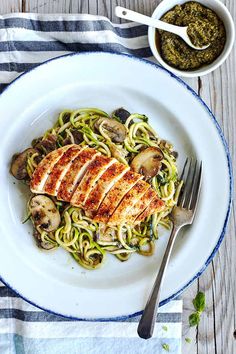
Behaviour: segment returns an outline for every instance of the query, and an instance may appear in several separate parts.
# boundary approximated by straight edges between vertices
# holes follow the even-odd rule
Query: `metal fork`
[[[184,184],[179,199],[170,216],[172,221],[172,231],[163,257],[162,262],[151,293],[139,323],[137,332],[140,337],[146,339],[151,338],[152,336],[156,320],[157,310],[159,303],[160,293],[162,282],[176,237],[179,231],[183,226],[192,224],[193,222],[198,202],[200,192],[202,175],[202,161],[199,165],[196,160],[186,158],[182,174],[180,178],[184,181]]]

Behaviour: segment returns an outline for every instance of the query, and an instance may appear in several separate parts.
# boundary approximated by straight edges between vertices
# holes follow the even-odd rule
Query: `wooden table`
[[[183,328],[183,354],[231,354],[236,353],[236,233],[236,217],[234,204],[232,210],[231,218],[225,238],[218,253],[202,276],[183,293],[182,297],[184,301]],[[234,167],[236,163],[235,147],[236,141],[236,54],[235,47],[226,63],[213,73],[206,76],[194,79],[186,80],[201,96],[213,111],[222,127],[231,151]],[[114,6],[119,5],[150,15],[160,1],[154,0],[0,0],[0,14],[12,12],[69,13],[86,13],[104,15],[108,17],[114,22],[119,22],[114,13]],[[193,309],[192,300],[199,290],[203,291],[206,295],[207,308],[197,329],[193,328],[190,330],[188,324],[188,317]],[[235,19],[236,15],[236,5],[234,0],[223,0]],[[185,336],[193,339],[190,344],[185,342]],[[204,237],[208,237],[207,233]]]

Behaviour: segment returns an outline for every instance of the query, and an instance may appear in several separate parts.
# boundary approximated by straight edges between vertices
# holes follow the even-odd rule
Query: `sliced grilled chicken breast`
[[[102,175],[91,191],[88,197],[84,206],[85,210],[90,212],[92,217],[92,214],[94,217],[94,215],[102,201],[106,195],[112,187],[129,169],[129,167],[122,164],[118,162],[116,162],[109,167],[107,169]]]
[[[129,167],[119,162],[114,158],[109,158],[102,155],[94,149],[71,144],[50,153],[40,162],[33,175],[30,186],[32,192],[39,194],[47,194],[55,196],[60,200],[68,202],[75,206],[82,207],[89,216],[99,223],[104,223],[110,225],[116,225],[120,223],[128,223],[132,224],[140,222],[150,215],[157,211],[161,211],[164,206],[164,202],[159,199],[156,193],[147,182],[143,181],[143,176],[133,171],[129,170]]]
[[[82,149],[78,145],[74,145],[63,154],[63,155],[54,166],[50,173],[49,177],[48,177],[44,186],[44,192],[48,194],[53,196],[57,196],[58,190],[63,179],[63,178],[73,163],[74,159],[77,157],[81,150]]]
[[[143,178],[143,176],[132,171],[128,171],[110,190],[102,202],[94,218],[94,220],[98,222],[107,223],[107,222],[119,204],[122,199],[128,192],[137,182]]]
[[[82,150],[73,162],[70,167],[63,179],[60,185],[57,196],[57,199],[60,200],[69,202],[77,186],[81,180],[85,173],[87,168],[92,161],[93,161],[96,156],[101,155],[101,153],[91,148],[87,148],[83,150]]]
[[[94,160],[92,161],[88,167],[86,172],[81,181],[77,187],[71,199],[70,203],[75,206],[80,206],[82,207],[86,201],[90,193],[90,192],[96,183],[102,175],[106,170],[109,167],[116,162],[116,160],[102,155],[100,156],[96,156]]]
[[[52,152],[47,155],[46,156],[39,164],[33,174],[30,184],[30,188],[33,193],[43,193],[43,191],[44,185],[48,177],[54,166],[68,149],[69,149],[74,145],[67,145]]]
[[[142,180],[141,180],[136,183],[124,197],[108,221],[109,226],[110,225],[115,225],[119,223],[122,223],[127,222],[125,221],[129,219],[129,212],[135,205],[146,191],[150,188],[150,185],[146,182]]]
[[[133,206],[129,212],[129,217],[126,223],[133,224],[136,218],[147,208],[153,199],[154,198],[157,196],[156,192],[150,187],[142,196],[137,203]]]
[[[147,217],[150,215],[154,214],[156,212],[161,212],[163,209],[165,205],[165,203],[156,196],[157,197],[154,197],[148,207],[135,219],[134,223],[136,224],[142,221]]]

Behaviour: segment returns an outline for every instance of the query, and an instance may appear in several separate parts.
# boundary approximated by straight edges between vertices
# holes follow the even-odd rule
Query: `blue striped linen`
[[[97,321],[77,321],[61,317],[41,310],[33,306],[22,299],[10,289],[0,282],[0,354],[68,354],[103,354],[128,353],[139,354],[144,353],[153,354],[166,353],[161,344],[168,344],[171,353],[181,354],[182,313],[182,300],[175,300],[162,307],[158,316],[153,338],[147,341],[140,339],[136,333],[139,316],[120,321],[101,322]],[[127,53],[152,60],[147,38],[147,27],[133,23],[119,25],[113,24],[105,17],[88,15],[69,15],[12,14],[0,16],[0,91],[4,90],[7,85],[23,72],[36,66],[45,60],[73,52],[92,51],[104,50]]]

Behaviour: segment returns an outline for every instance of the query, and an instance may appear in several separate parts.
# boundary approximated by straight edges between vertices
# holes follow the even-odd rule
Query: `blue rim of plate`
[[[0,95],[0,97],[23,76],[27,75],[30,72],[35,70],[39,67],[47,64],[51,62],[63,59],[67,57],[98,54],[103,54],[114,55],[124,57],[128,57],[129,59],[139,61],[147,65],[151,65],[156,69],[161,70],[177,81],[195,97],[206,110],[217,130],[225,150],[228,165],[229,181],[229,197],[228,206],[224,223],[220,236],[214,249],[202,267],[188,283],[186,283],[183,287],[173,294],[160,302],[159,306],[162,306],[166,304],[177,297],[199,277],[205,270],[216,254],[220,246],[225,235],[229,219],[231,209],[233,189],[233,174],[231,158],[228,146],[221,128],[214,115],[208,106],[196,92],[186,83],[180,78],[163,67],[146,59],[129,54],[110,51],[95,51],[91,52],[72,53],[60,56],[56,58],[50,59],[23,73],[15,79],[4,89]],[[20,297],[32,305],[42,310],[54,315],[73,320],[99,322],[122,321],[133,317],[141,315],[143,311],[141,311],[128,315],[104,318],[81,318],[68,315],[63,315],[42,307],[31,301],[22,295],[2,278],[0,274],[0,281],[16,293]]]

